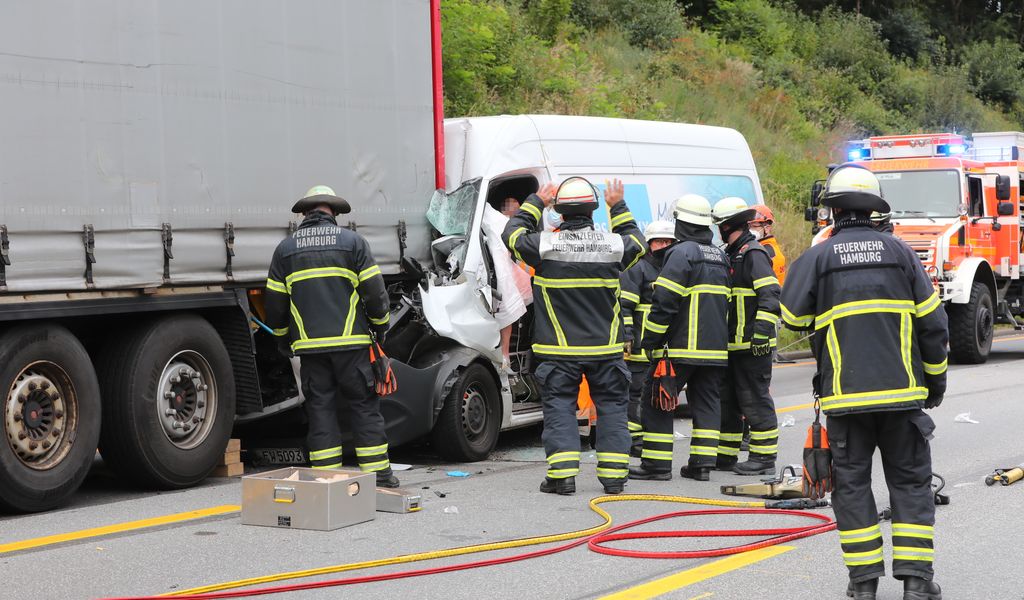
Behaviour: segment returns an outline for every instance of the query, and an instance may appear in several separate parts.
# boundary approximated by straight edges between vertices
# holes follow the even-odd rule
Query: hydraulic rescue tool
[[[986,485],[990,486],[998,482],[1003,486],[1007,486],[1024,478],[1024,463],[1015,467],[995,470],[992,475],[987,476],[985,480]]]
[[[800,465],[786,465],[777,477],[763,479],[756,483],[720,486],[721,494],[733,496],[750,496],[768,499],[785,499],[804,498],[803,483],[803,475],[798,471]]]

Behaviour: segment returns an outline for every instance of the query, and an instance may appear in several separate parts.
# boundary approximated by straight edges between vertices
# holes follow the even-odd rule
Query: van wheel
[[[432,432],[432,439],[435,450],[446,460],[465,462],[485,460],[496,445],[501,422],[500,404],[496,384],[488,368],[478,364],[472,364],[463,370],[446,400]]]
[[[151,322],[117,340],[100,360],[99,371],[105,399],[100,450],[105,461],[121,475],[147,487],[170,489],[189,487],[204,480],[221,460],[232,430],[235,400],[235,387],[229,354],[215,329],[205,319],[192,315],[176,315]]]
[[[980,282],[974,282],[971,291],[970,301],[964,305],[952,304],[947,305],[950,341],[950,357],[954,362],[962,364],[980,364],[986,362],[990,352],[993,340],[995,314],[991,291],[986,285]]]
[[[60,505],[72,495],[85,478],[93,461],[100,433],[100,390],[90,357],[75,336],[63,327],[51,325],[32,325],[12,329],[0,337],[0,427],[0,508],[21,512],[45,511]]]

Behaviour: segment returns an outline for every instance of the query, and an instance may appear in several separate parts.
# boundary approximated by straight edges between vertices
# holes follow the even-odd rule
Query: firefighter
[[[350,212],[350,205],[327,186],[314,186],[293,206],[292,211],[305,217],[295,232],[278,245],[272,259],[266,287],[266,313],[269,326],[280,336],[288,336],[292,352],[301,358],[300,375],[309,425],[307,440],[313,469],[329,469],[342,467],[342,435],[339,427],[337,397],[342,400],[341,410],[348,411],[358,465],[363,472],[375,472],[377,487],[398,487],[399,483],[390,466],[386,433],[369,358],[371,333],[382,342],[389,322],[389,301],[380,269],[375,263],[366,240],[353,231],[337,225],[336,215]]]
[[[849,570],[848,595],[860,600],[874,599],[879,579],[884,573],[882,533],[871,485],[872,457],[877,446],[880,452],[892,510],[893,575],[904,582],[904,599],[939,600],[941,591],[933,579],[934,498],[931,487],[932,471],[929,442],[936,424],[920,409],[939,406],[946,388],[947,319],[939,298],[915,253],[903,241],[874,229],[870,214],[890,212],[874,173],[854,165],[843,165],[832,172],[825,184],[823,203],[833,209],[835,234],[807,251],[793,264],[782,293],[782,316],[791,328],[815,331],[813,348],[818,368],[813,381],[815,393],[827,418],[827,430],[834,462],[834,489],[832,497],[844,559]]]
[[[658,277],[665,252],[675,241],[674,224],[668,221],[654,221],[645,228],[644,236],[650,250],[637,264],[622,273],[620,278],[621,288],[620,295],[626,341],[626,360],[631,372],[628,412],[628,426],[632,440],[631,456],[641,457],[643,433],[640,416],[642,391],[650,361],[642,349],[641,341],[644,323],[650,310],[654,282]]]
[[[622,493],[627,473],[630,438],[626,422],[630,372],[623,361],[624,341],[619,305],[620,273],[646,254],[646,245],[624,201],[624,186],[618,179],[606,184],[605,200],[610,212],[611,233],[594,229],[592,214],[598,205],[598,192],[588,180],[573,176],[557,187],[548,183],[524,202],[505,228],[503,239],[516,258],[535,268],[534,287],[535,316],[533,354],[541,361],[534,374],[541,388],[544,419],[543,439],[548,465],[547,475],[539,491],[567,495],[575,493],[575,476],[579,473],[580,444],[575,415],[581,378],[586,375],[600,424],[596,431],[597,473],[606,493]],[[543,208],[550,205],[563,219],[558,231],[540,231]]]
[[[641,347],[653,360],[667,355],[676,370],[678,389],[686,385],[693,424],[689,461],[680,471],[682,477],[706,481],[716,462],[721,416],[719,390],[727,365],[728,316],[730,287],[727,259],[723,251],[713,245],[711,205],[704,197],[690,193],[677,200],[674,211],[676,243],[666,251],[661,273],[654,283],[651,309],[644,327]],[[634,479],[671,480],[673,441],[673,413],[651,404],[652,388],[650,384],[645,386],[642,412],[643,448],[640,467],[630,467],[630,477]]]
[[[729,258],[732,283],[729,318],[729,371],[721,390],[722,404],[721,432],[716,468],[744,475],[774,475],[778,444],[778,425],[774,403],[769,391],[772,372],[773,350],[777,343],[780,287],[767,252],[751,232],[748,223],[758,215],[742,198],[730,197],[715,203],[713,214],[723,240],[727,243],[726,252]],[[750,428],[750,436],[748,460],[738,464],[738,457],[743,436],[744,417]]]
[[[885,233],[894,234],[894,226],[891,221],[892,213],[890,212],[881,212],[875,211],[871,213],[870,219],[877,230]]]
[[[756,240],[762,245],[772,261],[772,267],[781,286],[784,282],[786,273],[786,259],[777,238],[773,235],[774,225],[774,217],[772,211],[766,205],[758,204],[753,207],[757,215],[750,223],[750,230]]]

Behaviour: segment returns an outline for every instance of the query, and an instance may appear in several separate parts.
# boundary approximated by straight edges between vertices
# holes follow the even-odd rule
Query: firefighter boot
[[[753,459],[736,464],[732,468],[733,472],[740,475],[775,475],[776,470],[774,461],[770,462],[765,462]]]
[[[879,580],[875,578],[856,583],[851,581],[848,585],[846,595],[854,600],[875,600]]]
[[[399,480],[393,473],[392,469],[388,467],[388,469],[376,472],[376,486],[383,488],[398,488],[400,484]]]
[[[942,600],[941,589],[934,581],[927,580],[917,577],[909,576],[904,579],[904,600]]]
[[[604,493],[614,495],[621,494],[624,490],[625,484],[624,480],[611,483],[603,483]]]
[[[710,467],[694,466],[686,465],[681,467],[680,474],[681,477],[693,479],[699,481],[710,481]]]
[[[719,455],[716,462],[715,470],[722,471],[729,471],[731,472],[736,465],[738,461],[738,459],[734,457],[724,457],[721,455]]]
[[[569,477],[553,479],[546,477],[540,486],[540,491],[544,493],[556,493],[560,495],[570,495],[574,494],[576,490],[575,485],[575,477]]]
[[[672,476],[671,472],[661,472],[648,470],[641,466],[631,466],[629,469],[629,479],[640,480],[651,480],[664,481],[671,480]]]

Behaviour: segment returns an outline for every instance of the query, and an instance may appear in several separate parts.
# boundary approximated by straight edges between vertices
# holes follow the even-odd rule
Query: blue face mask
[[[561,227],[564,220],[562,215],[549,208],[544,210],[543,219],[543,223],[545,230],[552,231]]]

